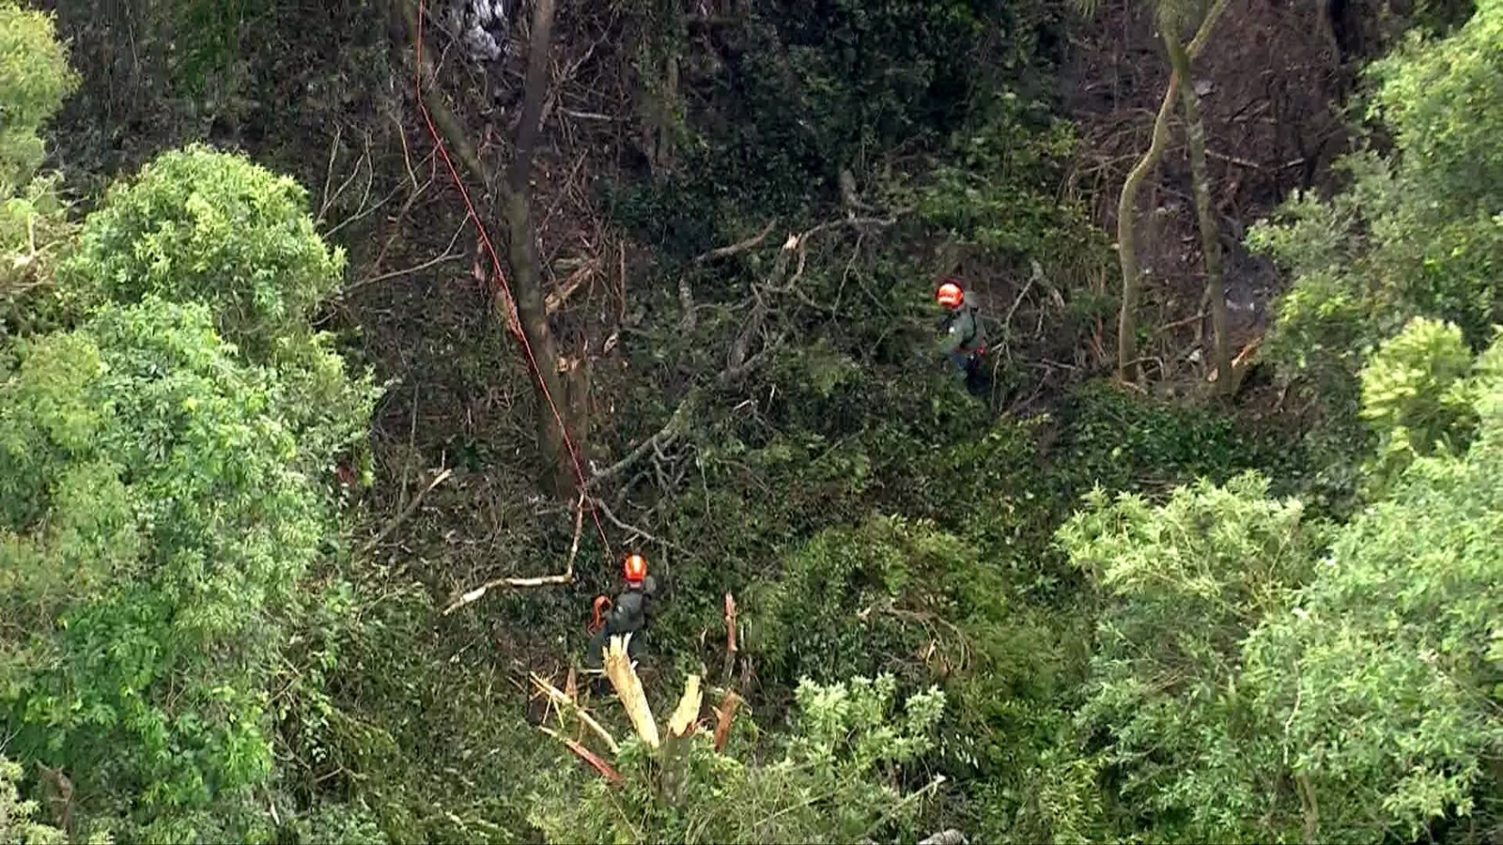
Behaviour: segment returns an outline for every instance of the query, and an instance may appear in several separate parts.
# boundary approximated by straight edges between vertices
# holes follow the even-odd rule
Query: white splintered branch
[[[460,608],[479,600],[490,590],[499,587],[520,588],[531,588],[555,585],[567,585],[573,583],[574,577],[573,570],[579,547],[584,509],[584,499],[583,495],[577,504],[573,538],[565,572],[553,575],[526,577],[503,577],[490,580],[458,596],[442,611],[442,615],[449,615]]]

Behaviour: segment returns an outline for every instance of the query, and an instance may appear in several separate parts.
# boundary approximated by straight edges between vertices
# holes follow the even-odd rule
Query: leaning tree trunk
[[[530,207],[530,174],[542,110],[547,93],[555,0],[535,0],[522,112],[513,158],[503,180],[484,165],[459,120],[440,97],[429,91],[420,92],[424,104],[444,142],[473,178],[495,190],[497,215],[505,224],[506,261],[511,272],[512,303],[499,296],[497,305],[509,323],[511,305],[515,305],[516,327],[532,356],[527,363],[538,383],[536,426],[540,447],[550,468],[546,482],[555,495],[572,499],[577,491],[576,455],[570,450],[571,409],[582,406],[569,400],[559,373],[560,360],[556,341],[549,322]],[[407,39],[416,39],[420,33],[416,0],[391,0]],[[420,76],[431,82],[434,73],[425,58]],[[588,366],[582,361],[574,366]]]
[[[556,497],[573,498],[577,493],[576,455],[571,450],[569,413],[572,407],[559,374],[559,359],[556,342],[548,320],[530,206],[531,165],[549,82],[549,55],[551,48],[555,0],[534,0],[522,113],[515,148],[500,209],[506,223],[508,261],[512,270],[512,287],[519,324],[533,355],[540,390],[536,410],[536,430],[542,450],[550,468],[549,486]],[[583,360],[575,366],[587,366]]]
[[[1164,31],[1164,38],[1175,72],[1182,80],[1181,95],[1194,191],[1214,334],[1214,362],[1216,374],[1216,393],[1226,393],[1233,384],[1228,332],[1228,313],[1221,259],[1219,233],[1212,205],[1205,149],[1205,131],[1196,93],[1190,77],[1191,63],[1187,50],[1167,26]]]
[[[1172,72],[1159,110],[1156,117],[1149,148],[1129,173],[1120,194],[1118,208],[1118,248],[1122,279],[1122,298],[1119,315],[1118,358],[1118,377],[1123,381],[1130,381],[1137,368],[1136,332],[1137,328],[1137,303],[1141,289],[1142,271],[1138,261],[1135,238],[1135,212],[1138,193],[1145,179],[1156,167],[1163,154],[1168,135],[1168,120],[1182,80],[1179,73]],[[1207,12],[1186,52],[1193,59],[1203,48],[1216,21],[1225,10],[1228,0],[1217,0]]]

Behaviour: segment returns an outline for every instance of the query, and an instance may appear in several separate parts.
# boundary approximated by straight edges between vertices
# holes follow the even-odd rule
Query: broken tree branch
[[[520,589],[557,585],[567,585],[573,583],[574,577],[573,570],[578,551],[582,529],[585,499],[582,495],[576,508],[575,522],[570,552],[564,573],[555,575],[528,577],[503,577],[490,580],[479,586],[458,596],[442,611],[442,615],[447,616],[462,607],[480,599],[491,589],[503,586]]]
[[[735,715],[743,700],[735,691],[728,691],[722,701],[720,707],[716,708],[717,718],[717,724],[714,734],[714,749],[717,753],[721,753],[728,742]]]
[[[453,473],[453,469],[445,469],[436,476],[423,490],[416,494],[403,510],[394,518],[373,538],[362,547],[359,553],[363,556],[370,553],[394,531],[415,513],[426,494],[450,477]]]
[[[697,265],[732,256],[752,249],[760,245],[771,232],[776,224],[777,219],[773,218],[755,235],[730,245],[713,249],[694,258],[691,263]]]
[[[656,749],[660,744],[659,733],[643,688],[628,656],[628,647],[631,633],[621,637],[611,636],[604,657],[604,670],[621,703],[626,711],[636,733],[649,748]]]
[[[619,745],[609,732],[569,695],[555,687],[545,679],[535,673],[529,673],[530,679],[536,688],[556,704],[568,708],[577,715],[584,724],[600,737],[612,754],[619,754],[620,750]]]
[[[562,736],[553,730],[543,726],[538,726],[540,731],[560,741],[574,754],[613,784],[618,784],[622,783],[622,777],[610,764],[576,741]]]
[[[697,394],[691,392],[678,406],[663,427],[640,444],[620,461],[596,473],[584,486],[587,492],[600,484],[624,472],[650,453],[670,444],[685,430],[690,413],[696,403]]]

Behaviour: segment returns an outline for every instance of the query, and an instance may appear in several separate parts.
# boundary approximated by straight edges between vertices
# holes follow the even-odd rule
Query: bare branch
[[[361,548],[360,555],[366,555],[370,553],[394,531],[415,513],[426,494],[453,475],[453,469],[444,469],[421,491],[413,497],[412,501],[375,536]]]
[[[554,686],[536,673],[529,673],[530,680],[538,690],[548,696],[554,703],[572,710],[588,728],[600,737],[612,754],[619,754],[620,750],[619,745],[609,732],[569,695]]]
[[[776,217],[768,222],[758,234],[730,245],[713,249],[694,258],[692,263],[696,265],[732,256],[750,250],[761,244],[773,229],[777,222]]]
[[[620,474],[634,465],[649,453],[670,444],[684,431],[690,414],[697,403],[698,394],[692,391],[680,403],[663,427],[634,449],[620,461],[595,474],[586,484],[587,491]]]
[[[519,589],[572,584],[574,580],[574,564],[576,560],[582,531],[585,499],[582,495],[576,509],[575,523],[571,548],[564,572],[556,575],[525,577],[502,577],[493,579],[458,596],[442,611],[442,615],[447,616],[460,608],[479,600],[490,590],[499,587],[507,587]]]
[[[452,251],[455,244],[469,222],[467,217],[456,230],[445,250],[441,255],[415,266],[393,271],[362,279],[344,287],[340,292],[341,297],[359,288],[396,278],[417,273],[446,262],[458,260],[465,257],[465,253]]]

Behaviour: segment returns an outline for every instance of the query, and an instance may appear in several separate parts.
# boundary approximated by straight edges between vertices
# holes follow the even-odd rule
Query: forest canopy
[[[937,0],[795,4],[424,0],[315,4],[0,0],[0,842],[1372,842],[1487,843],[1503,836],[1503,288],[1503,0],[1431,4],[1078,4]]]

